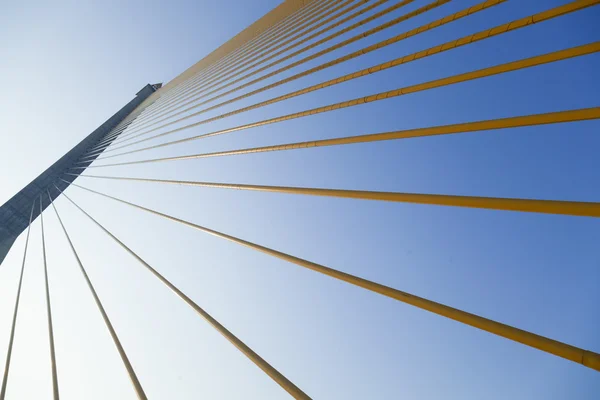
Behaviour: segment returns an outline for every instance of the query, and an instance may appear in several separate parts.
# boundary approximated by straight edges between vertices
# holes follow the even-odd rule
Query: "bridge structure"
[[[62,197],[80,212],[82,219],[92,223],[186,304],[294,399],[310,399],[310,393],[252,348],[171,281],[143,257],[65,193],[66,189],[83,191],[212,235],[367,291],[374,296],[383,296],[494,335],[500,340],[510,340],[593,370],[600,371],[600,353],[544,336],[411,293],[304,258],[301,254],[291,254],[87,187],[85,180],[113,180],[160,185],[178,185],[372,201],[421,204],[435,206],[489,209],[505,212],[552,214],[591,219],[600,218],[600,203],[595,202],[503,197],[490,197],[400,192],[161,179],[110,175],[110,168],[137,165],[171,163],[220,157],[242,157],[248,154],[299,151],[310,152],[312,148],[353,145],[427,137],[433,141],[438,137],[469,132],[482,133],[504,129],[545,126],[600,119],[600,107],[596,106],[442,125],[427,125],[412,129],[273,144],[165,157],[145,156],[149,151],[178,145],[182,149],[203,139],[320,114],[335,114],[336,110],[352,108],[468,82],[477,82],[486,78],[525,69],[539,68],[565,60],[584,57],[600,52],[600,42],[585,43],[441,78],[361,96],[352,96],[327,104],[212,130],[192,130],[214,122],[226,122],[248,112],[294,99],[412,63],[505,35],[513,35],[571,14],[590,12],[600,4],[600,0],[574,0],[449,40],[442,39],[434,46],[399,55],[382,62],[370,62],[373,53],[450,24],[456,25],[474,16],[490,14],[501,8],[508,0],[485,0],[444,15],[444,8],[451,0],[423,2],[412,0],[287,0],[165,85],[148,83],[133,99],[0,208],[0,264],[20,234],[26,236],[8,343],[3,372],[0,400],[4,400],[10,381],[10,367],[28,251],[31,224],[39,217],[42,229],[47,321],[54,400],[60,398],[60,379],[56,359],[61,356],[55,352],[49,275],[53,272],[46,258],[43,217],[47,211],[56,215],[72,252],[139,399],[149,398],[139,377],[100,298],[54,201]],[[287,90],[281,95],[271,95],[273,89],[282,87],[308,76],[348,65],[353,60],[361,60],[361,68],[311,85]],[[431,18],[420,25],[363,46],[368,38],[403,26],[407,21],[441,13],[443,17]]]

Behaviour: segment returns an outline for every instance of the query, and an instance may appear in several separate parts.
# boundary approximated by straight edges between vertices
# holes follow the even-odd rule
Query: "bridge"
[[[156,309],[195,313],[193,318],[221,335],[221,343],[254,371],[248,377],[268,380],[273,395],[298,399],[325,398],[341,384],[333,376],[340,363],[353,363],[352,354],[325,360],[332,375],[309,378],[301,353],[277,348],[288,339],[291,347],[307,338],[320,339],[304,323],[315,308],[328,307],[332,319],[343,313],[352,330],[369,332],[360,346],[374,347],[386,328],[363,315],[352,327],[352,311],[343,300],[347,293],[369,304],[369,313],[391,316],[407,330],[427,329],[428,344],[418,352],[455,345],[457,334],[471,335],[470,359],[496,345],[495,355],[524,351],[532,357],[531,365],[550,365],[595,379],[600,368],[598,349],[560,338],[536,331],[532,316],[515,319],[481,314],[478,304],[453,304],[442,296],[405,289],[399,276],[379,279],[410,260],[410,249],[397,264],[393,249],[413,234],[422,242],[436,234],[424,232],[423,224],[434,226],[471,220],[470,236],[482,234],[476,221],[500,224],[507,236],[526,222],[529,232],[569,229],[592,226],[580,237],[597,242],[587,250],[598,254],[597,226],[600,210],[599,194],[586,198],[557,189],[553,198],[494,191],[474,180],[471,170],[460,185],[445,184],[439,191],[406,175],[413,169],[426,168],[427,160],[418,161],[410,153],[424,150],[433,157],[450,157],[440,152],[470,144],[475,152],[482,152],[481,136],[522,143],[531,152],[542,151],[545,132],[567,136],[578,130],[597,131],[600,108],[574,86],[562,103],[530,102],[529,97],[551,84],[541,79],[506,95],[492,92],[487,81],[503,78],[510,92],[513,76],[520,73],[575,77],[584,63],[599,64],[600,38],[583,28],[569,41],[563,24],[598,19],[600,0],[519,3],[505,0],[466,1],[287,0],[167,83],[149,83],[111,117],[0,207],[0,271],[15,270],[14,293],[1,292],[11,305],[11,316],[2,315],[7,336],[0,400],[21,397],[10,392],[15,343],[23,331],[19,323],[27,268],[43,280],[44,332],[47,349],[48,398],[59,399],[68,383],[59,367],[68,341],[57,347],[56,296],[63,297],[71,290],[72,277],[61,283],[55,253],[68,254],[88,293],[82,293],[96,308],[84,314],[103,323],[105,329],[94,331],[112,342],[108,348],[122,364],[112,372],[127,376],[130,393],[139,399],[164,398],[149,353],[160,350],[130,332],[123,338],[126,319],[134,326],[146,309],[150,319]],[[490,252],[482,269],[493,269],[499,286],[452,262],[431,270],[445,278],[431,285],[448,288],[456,278],[470,282],[454,292],[477,287],[477,298],[492,309],[509,298],[517,308],[528,308],[528,294],[501,285],[516,270],[497,264]],[[292,324],[295,335],[280,326],[278,335],[257,309],[240,304],[254,290],[260,290],[261,305],[277,303],[276,296],[302,296],[294,309],[281,309],[281,324]],[[488,95],[477,100],[486,110],[471,113],[485,117],[466,120],[447,118],[480,85]],[[254,333],[203,304],[201,287],[239,313],[241,320],[259,327]],[[560,306],[556,299],[580,295],[580,289],[566,285],[563,291],[549,295],[556,303],[540,300],[539,309],[557,310],[557,318],[580,311]],[[146,285],[171,297],[167,305],[137,298],[137,285]],[[379,176],[362,176],[361,159],[382,163]],[[383,388],[369,387],[356,398],[389,398]],[[387,378],[395,375],[394,368],[376,362],[367,368]],[[325,291],[318,300],[328,302],[327,290],[341,290],[327,306],[310,298],[319,287]],[[493,162],[512,163],[511,156],[486,148]],[[276,174],[265,182],[253,181],[252,168]],[[186,360],[181,363],[195,377],[203,360]],[[445,246],[434,251],[444,257],[455,237],[432,240]],[[426,106],[419,96],[438,96],[447,104]],[[179,251],[206,267],[178,264]],[[137,272],[107,272],[102,265],[138,268]],[[428,368],[409,357],[395,361],[424,371]],[[513,249],[503,244],[503,251],[526,255],[523,239]],[[266,269],[297,268],[291,275],[270,275]],[[83,239],[81,225],[95,226],[95,236]],[[395,222],[375,234],[373,220]],[[252,214],[249,226],[235,228],[242,214]],[[446,323],[433,330],[418,317]],[[599,88],[596,73],[589,83],[592,98]],[[598,298],[598,282],[591,282],[590,302]],[[132,330],[141,333],[156,322],[144,322]],[[461,69],[463,58],[473,60],[474,68]],[[319,255],[322,247],[340,248],[338,252]],[[448,174],[448,182],[463,180],[455,171]],[[491,227],[489,241],[503,241]],[[548,31],[565,40],[546,41]],[[329,229],[323,221],[336,221],[342,225]],[[39,231],[40,243],[35,243],[31,228]],[[522,136],[539,134],[536,144]],[[597,157],[587,169],[599,170]],[[188,398],[172,389],[172,398]],[[585,261],[573,253],[569,262]],[[500,54],[503,62],[486,63]],[[267,196],[278,197],[272,209]],[[88,207],[90,199],[104,208]],[[230,265],[246,259],[249,266]],[[211,174],[223,180],[200,179]],[[335,348],[332,338],[322,346]],[[183,339],[163,338],[164,344]],[[296,278],[303,290],[292,288]],[[402,314],[409,306],[416,314]],[[225,365],[213,368],[226,374]],[[41,257],[31,257],[34,246]],[[581,273],[575,265],[563,267]],[[544,275],[536,278],[544,288]],[[410,271],[411,280],[420,272]]]

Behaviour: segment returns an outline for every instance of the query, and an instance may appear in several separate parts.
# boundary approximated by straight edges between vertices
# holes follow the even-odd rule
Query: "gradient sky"
[[[315,399],[598,399],[600,375],[582,366],[463,325],[72,187],[66,193],[254,350]],[[600,223],[597,219],[174,186],[80,178],[78,183],[176,216],[405,291],[600,353]],[[76,2],[61,0],[5,3],[0,14],[0,132],[1,204],[128,102],[146,83],[167,82],[278,4],[277,0]],[[94,174],[206,181],[508,197],[600,201],[599,120],[576,123],[314,149],[90,170]],[[288,395],[147,271],[63,198],[55,203],[150,399],[286,399]],[[132,160],[362,134],[596,106],[600,100],[600,55],[596,54],[470,82],[123,157]],[[600,40],[599,6],[297,98],[169,136],[178,139]],[[51,209],[44,213],[61,398],[66,399],[135,399],[128,377]],[[51,399],[51,381],[45,315],[39,219],[32,228],[7,399]],[[566,3],[562,0],[512,1],[205,115],[215,115]],[[22,234],[0,268],[0,360],[4,360],[25,238]],[[472,5],[476,0],[457,0],[287,72],[267,84]],[[321,49],[428,3],[420,0],[324,45]]]

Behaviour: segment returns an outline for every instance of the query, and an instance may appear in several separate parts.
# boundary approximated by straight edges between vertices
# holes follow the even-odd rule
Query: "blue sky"
[[[598,372],[383,297],[71,187],[67,194],[310,396],[317,399],[465,399],[595,399],[600,389]],[[81,179],[77,183],[237,236],[439,302],[594,351],[600,352],[600,223],[595,219],[199,188]],[[131,99],[145,83],[167,82],[278,4],[276,0],[214,2],[34,2],[5,4],[0,20],[0,66],[4,96],[0,97],[1,167],[0,203],[4,202]],[[94,174],[206,181],[489,196],[600,201],[598,155],[600,122],[586,122],[385,142],[93,170]],[[192,399],[287,398],[287,394],[64,199],[57,200],[57,207],[150,399]],[[598,106],[600,56],[596,54],[470,82],[123,157],[123,161],[362,134],[571,109]],[[169,136],[174,140],[600,40],[598,6],[340,85]],[[135,399],[121,363],[52,212],[48,209],[45,218],[61,397],[65,399]],[[33,225],[7,399],[42,399],[51,397],[39,223]],[[559,5],[566,0],[509,2],[210,113],[195,121],[348,73]],[[478,3],[457,0],[264,82],[269,83]],[[25,235],[21,235],[0,270],[0,359],[4,359]],[[420,0],[320,47],[326,47],[428,3]]]

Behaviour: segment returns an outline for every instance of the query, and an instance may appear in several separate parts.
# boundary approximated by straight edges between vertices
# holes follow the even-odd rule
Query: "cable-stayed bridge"
[[[287,0],[168,83],[147,85],[127,104],[0,208],[0,263],[10,251],[22,251],[20,271],[9,328],[0,399],[4,400],[10,383],[12,351],[18,330],[21,295],[30,247],[39,245],[30,241],[31,224],[40,220],[47,328],[53,399],[60,399],[61,375],[58,366],[61,354],[55,350],[51,277],[54,263],[47,257],[44,217],[49,213],[57,218],[68,250],[79,268],[138,399],[153,398],[119,336],[119,326],[114,326],[90,275],[69,226],[61,217],[61,208],[69,206],[79,212],[82,224],[90,223],[114,242],[114,251],[123,251],[233,345],[237,350],[293,398],[311,399],[311,391],[250,345],[223,321],[203,308],[202,304],[169,278],[169,269],[146,260],[143,249],[135,249],[75,199],[70,193],[85,192],[145,214],[196,230],[308,270],[324,279],[333,279],[377,296],[381,296],[495,335],[497,340],[510,340],[592,370],[600,371],[600,353],[553,338],[411,292],[389,283],[368,279],[366,273],[349,273],[343,268],[269,246],[263,242],[205,225],[200,221],[89,187],[93,181],[117,181],[135,186],[143,183],[155,185],[165,191],[181,186],[288,194],[291,203],[296,195],[379,202],[479,209],[524,216],[542,214],[594,220],[600,217],[600,203],[583,199],[540,198],[368,190],[314,185],[271,185],[256,183],[168,179],[110,172],[139,168],[192,163],[208,159],[271,156],[329,148],[403,142],[415,138],[432,141],[449,139],[466,133],[488,135],[496,131],[533,127],[540,130],[600,119],[600,106],[591,103],[583,107],[464,121],[450,124],[430,124],[425,119],[420,127],[348,135],[336,130],[331,137],[276,142],[253,146],[244,144],[224,150],[194,152],[204,139],[244,133],[251,129],[311,119],[317,116],[335,128],[336,112],[370,106],[374,111],[392,99],[439,91],[465,84],[478,85],[486,79],[532,69],[541,73],[553,64],[588,58],[600,51],[600,41],[591,41],[544,51],[532,47],[525,57],[514,57],[505,62],[445,75],[441,64],[441,75],[433,79],[370,91],[365,95],[359,86],[361,79],[376,79],[423,60],[444,56],[451,59],[456,52],[510,35],[515,37],[576,14],[597,13],[600,0],[578,0],[542,8],[531,14],[509,18],[458,37],[437,36],[435,32],[479,18],[485,22],[509,2],[505,0],[488,0],[474,3],[446,0],[426,1]],[[392,47],[428,35],[436,40],[434,45],[413,50]],[[341,89],[334,98],[317,101],[323,92]],[[10,248],[20,235],[25,237],[24,249]],[[279,114],[256,114],[256,110],[272,110],[274,106]],[[156,156],[155,150],[172,150],[171,156]],[[375,55],[388,51],[385,62]],[[317,79],[316,83],[304,84],[307,77]],[[499,100],[494,109],[504,109]],[[59,208],[53,203],[63,198]]]

